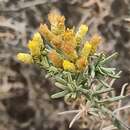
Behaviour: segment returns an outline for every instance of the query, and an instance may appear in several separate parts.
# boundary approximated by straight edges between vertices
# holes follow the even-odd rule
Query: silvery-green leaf
[[[112,91],[115,89],[113,88],[108,88],[100,90],[94,92],[94,94],[101,94]]]
[[[110,74],[107,75],[113,78],[119,78],[121,77],[116,75]]]
[[[62,78],[58,76],[55,76],[55,80],[60,83],[66,85],[67,83],[67,81]]]
[[[72,93],[69,93],[65,95],[64,100],[67,101],[71,98]]]
[[[67,85],[68,89],[72,92],[74,91],[73,85],[68,83]]]
[[[115,74],[115,68],[110,68],[100,67],[102,71],[106,73]]]
[[[79,91],[85,94],[88,94],[89,92],[89,90],[82,88],[78,88]]]
[[[99,66],[98,65],[97,70],[98,72],[103,75],[106,76],[107,74],[103,72]]]
[[[91,70],[91,77],[94,78],[95,76],[95,66],[93,65],[90,66]]]
[[[107,64],[105,63],[110,62],[113,58],[117,57],[118,53],[116,53],[118,52],[114,53],[108,57],[104,59],[104,60],[99,63],[101,64]]]
[[[116,101],[118,101],[125,98],[127,96],[118,96],[116,97],[110,98],[102,100],[98,101],[100,100],[97,100],[98,103],[106,103],[104,102],[109,103]]]
[[[102,84],[103,85],[108,88],[110,87],[107,83],[100,79],[98,79]]]
[[[68,87],[58,82],[57,83],[56,81],[55,86],[63,90],[64,90]]]
[[[72,78],[71,73],[67,73],[68,81],[68,82],[72,82]]]
[[[63,91],[62,91],[52,95],[52,96],[50,97],[54,99],[63,97],[69,92],[65,90]]]

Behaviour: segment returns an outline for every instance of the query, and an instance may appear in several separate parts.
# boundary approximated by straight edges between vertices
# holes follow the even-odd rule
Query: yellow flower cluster
[[[45,24],[41,24],[39,28],[39,34],[38,32],[34,34],[34,36],[30,42],[29,40],[28,47],[30,51],[30,54],[26,54],[29,56],[25,56],[25,54],[18,54],[18,59],[26,63],[32,62],[31,58],[38,57],[41,55],[42,55],[42,51],[46,46],[47,52],[49,54],[46,55],[49,62],[50,63],[56,67],[61,68],[67,71],[75,72],[79,72],[84,70],[87,66],[89,63],[88,61],[89,57],[95,53],[98,45],[100,43],[101,39],[98,35],[94,35],[91,39],[82,45],[81,43],[82,43],[84,37],[88,30],[88,26],[84,25],[81,25],[76,33],[74,28],[70,29],[65,27],[64,21],[65,23],[65,17],[60,15],[59,13],[53,12],[49,14],[48,17],[50,24],[50,30],[49,27]],[[44,47],[43,40],[41,36],[42,35],[45,40],[46,40],[48,45],[47,45]]]
[[[39,32],[36,32],[33,37],[32,40],[30,40],[28,44],[28,48],[30,52],[30,54],[24,53],[18,53],[17,58],[18,60],[22,62],[26,63],[30,64],[28,63],[33,63],[33,57],[39,57],[41,54],[41,52],[44,47],[43,41]]]
[[[44,38],[49,42],[53,49],[55,49],[55,53],[53,50],[48,56],[49,60],[51,61],[54,66],[63,68],[64,70],[71,71],[81,71],[85,69],[85,68],[88,64],[88,59],[90,55],[95,53],[97,46],[100,42],[100,37],[97,35],[94,36],[91,40],[86,42],[81,50],[81,46],[83,46],[80,44],[88,30],[88,26],[82,24],[76,34],[74,30],[75,29],[72,29],[66,28],[64,24],[65,18],[59,14],[54,12],[55,13],[50,13],[48,16],[49,21],[51,25],[51,26],[50,30],[46,24],[42,25],[41,23],[39,30],[39,31]],[[58,56],[57,51],[56,52],[57,48],[61,52],[63,57],[62,58]],[[81,51],[78,51],[79,50]]]

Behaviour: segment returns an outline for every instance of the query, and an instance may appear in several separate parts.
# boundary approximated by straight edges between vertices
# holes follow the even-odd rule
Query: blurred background
[[[120,90],[121,86],[125,83],[130,83],[130,0],[0,0],[0,130],[68,130],[68,125],[70,120],[72,116],[60,117],[56,113],[69,109],[63,102],[63,100],[54,100],[50,99],[50,95],[55,91],[55,88],[50,81],[44,79],[44,75],[37,66],[31,65],[27,65],[20,63],[16,60],[16,55],[19,51],[22,52],[26,52],[26,49],[28,41],[37,30],[40,24],[45,22],[48,23],[47,16],[49,12],[55,10],[59,12],[66,17],[66,26],[71,27],[76,26],[76,30],[81,23],[87,24],[89,27],[89,31],[85,39],[89,39],[93,34],[97,33],[102,36],[102,43],[99,49],[105,53],[111,54],[116,51],[119,53],[119,57],[109,64],[117,68],[117,70],[122,70],[123,72],[120,79],[117,80],[114,85],[117,95],[120,94]],[[70,130],[80,130],[76,124]],[[126,92],[130,91],[130,87],[128,85]]]

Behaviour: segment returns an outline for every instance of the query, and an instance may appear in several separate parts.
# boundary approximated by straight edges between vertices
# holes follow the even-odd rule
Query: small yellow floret
[[[99,35],[95,35],[89,40],[91,41],[89,41],[92,46],[91,53],[92,54],[94,54],[95,53],[98,46],[101,42],[101,37]]]
[[[39,32],[36,32],[34,35],[32,40],[34,41],[38,41],[40,43],[44,42],[43,41]]]
[[[40,50],[41,50],[39,46],[38,42],[34,41],[29,41],[28,46],[28,47],[30,50],[32,56],[39,56],[41,54]]]
[[[77,53],[74,49],[74,51],[67,54],[65,55],[67,56],[69,60],[74,62],[78,57]]]
[[[77,44],[76,42],[74,29],[71,29],[67,28],[63,35],[63,38],[61,39],[63,39],[65,43],[74,48],[76,48]]]
[[[41,49],[44,47],[42,38],[41,37],[40,33],[36,32],[38,33],[35,33],[33,38],[31,38],[33,39],[29,41],[28,46],[28,47],[30,51],[32,56],[39,56],[41,53]]]
[[[75,65],[69,61],[68,60],[64,60],[63,62],[63,66],[64,70],[70,71],[73,72],[75,71]]]
[[[48,53],[48,57],[50,61],[51,61],[54,66],[58,67],[62,67],[62,60],[58,53],[57,54],[56,50],[52,50],[52,51]]]
[[[88,30],[88,26],[82,24],[79,28],[78,32],[76,34],[76,39],[78,45],[80,43],[87,32]]]
[[[50,44],[59,49],[61,47],[61,43],[62,43],[61,37],[58,36],[51,32],[46,24],[41,24],[39,28],[39,31],[44,38],[50,42]]]
[[[60,15],[58,12],[55,11],[50,13],[49,12],[48,19],[51,24],[51,30],[54,34],[58,35],[63,33],[65,30],[65,24],[64,26],[65,17]]]
[[[88,63],[88,61],[83,57],[81,57],[76,61],[76,65],[79,71],[83,71],[87,65]]]
[[[72,61],[73,61],[78,58],[77,52],[76,52],[75,48],[74,48],[70,45],[68,43],[64,42],[61,47],[61,49],[69,60]]]
[[[87,41],[84,45],[83,49],[81,51],[81,57],[85,57],[87,59],[90,54],[92,47],[93,46],[89,43]]]
[[[18,53],[17,55],[17,59],[22,62],[29,64],[33,63],[33,60],[31,55],[26,53]]]

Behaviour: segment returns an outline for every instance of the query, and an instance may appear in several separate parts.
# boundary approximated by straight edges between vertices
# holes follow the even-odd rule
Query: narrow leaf
[[[103,85],[108,88],[110,87],[107,83],[100,79],[98,79],[102,84]]]
[[[104,59],[104,60],[99,63],[101,64],[106,64],[104,63],[108,62],[114,58],[117,57],[118,53],[116,53],[118,52],[114,53],[108,57]]]
[[[99,66],[97,67],[97,71],[101,74],[106,76],[107,74],[103,72]]]
[[[105,89],[94,92],[94,94],[101,94],[112,91],[115,89],[113,88],[109,88]]]
[[[72,85],[73,84],[67,84],[68,89],[72,92],[74,91],[74,89]]]
[[[67,89],[66,88],[66,86],[58,82],[57,83],[56,81],[55,86],[63,90]]]
[[[100,67],[102,71],[106,73],[115,74],[114,70],[116,69],[114,68],[110,68]]]
[[[95,66],[93,65],[90,66],[91,70],[91,77],[94,78],[95,76]]]
[[[89,92],[90,91],[83,88],[78,88],[79,91],[85,94],[88,94]]]
[[[52,96],[50,97],[54,99],[63,97],[69,92],[65,90],[63,91],[62,91],[52,95]]]
[[[107,102],[109,103],[121,100],[122,99],[126,98],[126,96],[117,96],[117,97],[106,99],[98,101],[100,100],[97,100],[98,103],[106,103],[104,102],[108,103]]]
[[[72,82],[72,78],[71,73],[67,73],[68,81],[68,82]]]
[[[67,80],[66,82],[62,77],[61,79],[58,75],[56,78],[55,76],[55,80],[60,83],[66,85],[67,84]]]

